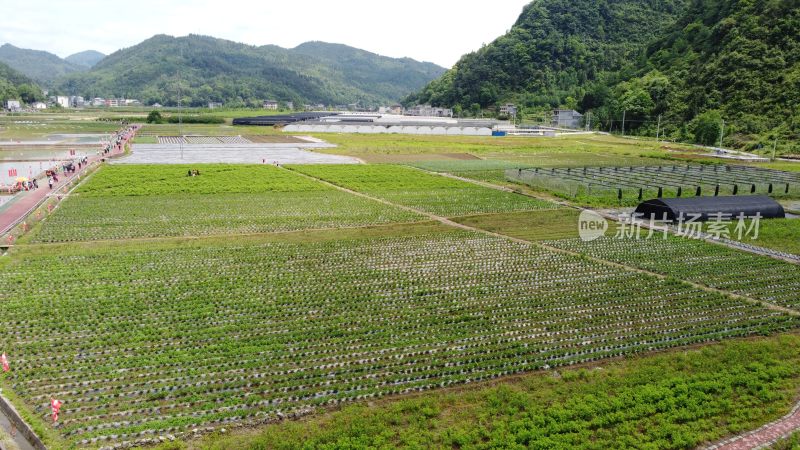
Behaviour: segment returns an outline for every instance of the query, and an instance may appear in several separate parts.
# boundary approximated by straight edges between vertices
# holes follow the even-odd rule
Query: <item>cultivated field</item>
[[[422,220],[422,216],[394,207],[352,196],[286,170],[267,165],[142,165],[116,165],[106,167],[79,188],[30,238],[35,242],[62,242],[69,241],[259,233],[308,229],[350,227]],[[187,171],[199,169],[201,176],[187,177]]]
[[[420,170],[401,166],[358,166],[352,167],[340,166],[305,165],[307,166],[292,166],[291,169],[355,191],[374,196],[396,204],[418,209],[432,214],[450,217],[481,213],[519,211],[557,208],[556,204],[532,198],[477,186],[470,183],[430,174]]]
[[[300,144],[281,143],[271,144],[192,144],[183,146],[174,144],[134,144],[132,154],[115,162],[121,164],[200,164],[215,163],[240,164],[360,164],[359,160],[351,157],[319,153],[312,151],[317,147],[323,148],[327,146],[308,143]]]
[[[0,271],[5,330],[0,346],[14,348],[16,365],[9,379],[18,395],[30,406],[45,405],[52,394],[66,402],[58,432],[66,441],[80,445],[129,441],[233,422],[266,420],[304,408],[428,389],[642,351],[785,329],[798,325],[799,319],[712,293],[521,244],[468,232],[437,230],[403,237],[374,236],[367,238],[285,242],[279,237],[124,246],[35,248]]]
[[[791,405],[800,382],[800,268],[792,264],[699,241],[674,238],[643,241],[606,238],[587,243],[578,239],[578,210],[550,201],[545,192],[507,180],[504,171],[531,167],[630,166],[670,167],[675,152],[661,144],[597,136],[553,140],[324,135],[339,147],[313,150],[316,156],[339,158],[343,155],[385,164],[288,165],[180,163],[173,154],[165,164],[106,164],[80,184],[0,260],[0,351],[8,353],[12,369],[0,377],[0,385],[51,449],[154,445],[163,449],[326,448],[693,448],[782,416]],[[179,130],[194,140],[185,147],[228,146],[241,138],[281,146],[273,128],[254,131],[223,125],[190,125]],[[796,224],[789,219],[763,224],[766,244],[789,250]],[[144,140],[180,135],[175,125],[146,126]],[[529,195],[505,191],[450,177],[445,173],[510,187]],[[50,396],[65,402],[56,426],[49,417]],[[657,356],[644,353],[675,348]]]
[[[702,241],[676,237],[648,239],[619,239],[608,237],[591,242],[585,242],[579,239],[548,241],[549,245],[671,276],[678,279],[691,281],[778,305],[800,310],[800,266],[786,263],[767,257],[744,253],[721,246]]]

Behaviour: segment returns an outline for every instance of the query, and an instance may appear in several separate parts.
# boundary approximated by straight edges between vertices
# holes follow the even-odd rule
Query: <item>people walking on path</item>
[[[25,183],[19,180],[14,189],[27,189],[31,192],[18,193],[0,213],[0,234],[6,233],[22,220],[31,212],[48,196],[48,192],[41,190],[33,190],[38,187],[38,182],[32,180]],[[49,190],[52,191],[61,188],[64,182],[69,182],[75,175],[87,169],[91,163],[104,160],[103,156],[83,157],[80,171],[74,161],[56,166],[46,172]],[[138,127],[132,126],[119,133],[121,144],[118,150],[123,151],[125,145],[134,137]],[[59,172],[63,172],[65,178],[60,182]]]

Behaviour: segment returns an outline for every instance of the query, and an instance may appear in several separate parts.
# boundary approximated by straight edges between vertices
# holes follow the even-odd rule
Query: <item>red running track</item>
[[[0,214],[0,235],[5,234],[29,214],[35,208],[44,201],[49,194],[54,193],[65,186],[69,185],[74,179],[85,172],[88,167],[96,163],[102,159],[120,155],[124,152],[125,145],[133,138],[138,130],[139,126],[132,126],[131,131],[120,136],[121,140],[119,145],[114,146],[111,152],[88,157],[88,163],[84,165],[72,175],[62,174],[59,178],[59,182],[53,185],[51,190],[46,183],[39,183],[39,188],[34,190],[18,192]]]

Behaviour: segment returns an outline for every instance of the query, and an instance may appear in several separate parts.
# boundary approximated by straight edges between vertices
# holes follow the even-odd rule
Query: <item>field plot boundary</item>
[[[30,425],[25,421],[11,401],[8,400],[4,395],[0,394],[0,412],[13,426],[17,428],[19,434],[15,438],[18,443],[20,439],[24,439],[31,447],[37,450],[46,450],[47,448],[43,442]]]
[[[248,249],[246,243],[220,237],[163,238],[155,247],[147,240],[107,245],[84,243],[72,253],[51,252],[55,247],[30,245],[20,250],[42,258],[12,261],[19,270],[3,274],[2,281],[8,284],[10,317],[39,309],[24,326],[37,332],[48,324],[40,320],[47,293],[40,290],[14,303],[14,282],[27,276],[31,280],[69,271],[73,277],[62,285],[64,312],[79,308],[85,300],[119,308],[87,313],[85,320],[61,335],[42,340],[54,344],[52,353],[29,352],[18,360],[26,404],[34,404],[51,392],[72,396],[71,415],[65,414],[61,434],[66,442],[83,445],[156,443],[161,432],[186,438],[215,429],[299,417],[311,408],[505,377],[512,374],[648,351],[745,335],[794,327],[800,312],[765,301],[570,250],[458,223],[441,215],[348,188],[290,168],[278,168],[341,192],[411,213],[430,221],[372,227],[349,238],[360,243],[351,247],[338,228],[252,236],[266,246]],[[91,323],[112,311],[125,321],[144,316],[142,341],[128,341],[108,327],[74,356],[72,348]],[[183,318],[196,320],[214,332],[175,329],[180,335],[160,334]],[[187,370],[184,361],[211,367],[226,361],[207,378]],[[406,237],[387,236],[380,242],[370,242],[369,232],[379,235],[409,226]],[[140,360],[134,349],[140,342],[148,348],[142,355],[165,353],[163,361]],[[583,281],[570,302],[563,297],[568,277]],[[125,357],[124,370],[142,369],[143,379],[109,369]],[[212,286],[220,295],[203,303],[201,286]],[[42,345],[17,331],[13,340],[20,345]],[[363,313],[381,305],[392,313],[366,318]],[[226,353],[238,344],[249,347],[239,360]],[[195,393],[208,404],[185,403],[184,392]],[[255,293],[279,300],[262,310]],[[143,299],[149,301],[144,312],[123,309]],[[257,275],[237,272],[242,263],[258,267]],[[187,250],[173,260],[160,250],[171,248]],[[630,281],[637,282],[640,304],[630,297]],[[400,327],[390,325],[406,315],[417,321]],[[268,366],[246,365],[263,357],[275,358]],[[307,240],[313,234],[331,240],[330,246]],[[589,310],[599,315],[585,323],[578,312]],[[135,262],[130,279],[113,281]],[[99,280],[90,271],[105,262],[105,271]],[[216,240],[227,242],[225,250],[206,245]],[[594,283],[611,296],[597,299]],[[104,348],[101,340],[113,337],[121,340]],[[91,374],[80,381],[73,376],[83,369]],[[536,302],[517,302],[536,291]],[[327,313],[341,321],[316,321]],[[343,345],[351,353],[341,356],[335,350]],[[121,419],[106,420],[106,408]],[[209,268],[207,273],[192,274],[192,268]],[[364,330],[381,337],[364,340]],[[320,255],[325,255],[325,270],[319,270]],[[428,235],[417,232],[427,227],[436,228]],[[379,293],[376,297],[360,297],[361,292]],[[363,300],[361,305],[344,301],[356,298]],[[245,296],[243,305],[232,292]],[[303,299],[310,303],[280,303]],[[249,399],[251,385],[259,389]],[[406,285],[405,271],[414,278]],[[353,294],[339,298],[331,292]],[[120,405],[104,403],[114,397]],[[273,260],[263,257],[274,249]],[[483,323],[494,325],[476,332]],[[327,334],[333,324],[339,332]],[[272,338],[287,332],[285,340]],[[69,369],[58,365],[69,360]]]
[[[576,238],[547,241],[546,245],[575,252],[585,257],[600,258],[619,264],[624,261],[636,268],[671,278],[680,278],[683,282],[700,284],[708,287],[773,305],[778,308],[787,308],[796,312],[800,311],[800,297],[792,296],[800,280],[795,277],[800,271],[798,265],[757,253],[742,252],[724,245],[715,245],[706,241],[673,236],[666,239],[643,240],[638,238],[621,240],[605,237],[588,243]],[[741,256],[739,263],[761,278],[757,280],[739,281],[739,277],[731,275],[737,256]],[[657,257],[668,258],[660,261]]]
[[[406,165],[374,165],[351,168],[344,166],[328,165],[290,165],[289,169],[349,190],[367,194],[371,197],[384,199],[393,204],[409,206],[416,210],[423,210],[444,217],[456,217],[481,213],[491,213],[555,209],[560,206],[549,201],[465,182],[445,177]]]
[[[256,244],[273,243],[323,242],[343,239],[352,240],[360,240],[391,236],[404,236],[422,233],[438,233],[451,230],[437,221],[423,219],[415,222],[399,222],[335,228],[321,228],[266,232],[260,233],[216,234],[189,236],[172,236],[60,242],[28,242],[16,244],[14,248],[17,253],[28,255],[55,252],[66,255],[72,255],[88,253],[99,254],[106,252],[115,252],[119,249],[129,249],[136,245],[140,245],[144,248],[173,249],[200,247],[210,245],[222,245],[230,242],[233,236],[237,243],[251,243]]]

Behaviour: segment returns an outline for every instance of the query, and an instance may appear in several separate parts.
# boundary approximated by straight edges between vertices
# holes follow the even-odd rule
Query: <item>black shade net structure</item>
[[[237,118],[233,120],[233,125],[281,126],[283,125],[310,120],[317,120],[323,117],[338,115],[337,113],[321,112],[306,112],[302,113],[298,113],[281,115],[275,115],[252,117]]]
[[[694,197],[682,198],[662,198],[645,201],[638,206],[635,213],[646,219],[652,217],[659,221],[663,218],[673,221],[699,216],[697,220],[704,221],[713,220],[721,215],[737,218],[741,216],[748,217],[754,217],[759,216],[764,219],[785,218],[784,208],[777,202],[768,196],[758,195],[750,195],[746,196]]]

